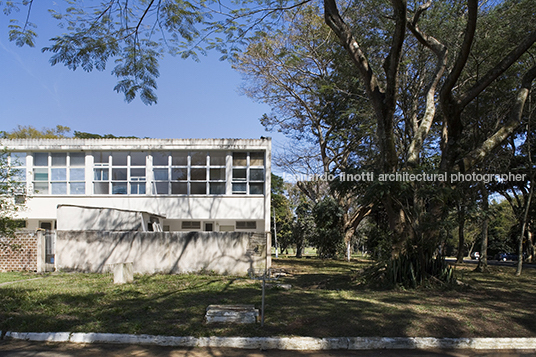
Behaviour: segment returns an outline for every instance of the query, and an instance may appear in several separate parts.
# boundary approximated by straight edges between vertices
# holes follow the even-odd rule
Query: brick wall
[[[23,232],[17,233],[15,237],[0,237],[0,271],[38,271],[38,234],[34,231],[29,232]]]

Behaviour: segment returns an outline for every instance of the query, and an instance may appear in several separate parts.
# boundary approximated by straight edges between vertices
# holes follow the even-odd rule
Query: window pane
[[[48,153],[34,153],[34,166],[48,166]]]
[[[85,169],[70,169],[70,180],[73,181],[84,181],[85,179]]]
[[[52,166],[66,166],[66,153],[52,153],[51,156]]]
[[[225,183],[210,183],[210,194],[225,194]]]
[[[172,182],[171,184],[172,190],[172,194],[187,194],[187,183],[185,182]]]
[[[83,153],[70,153],[70,166],[84,166],[85,164],[85,154]]]
[[[226,153],[224,152],[211,152],[210,155],[210,165],[213,166],[225,166],[226,164]]]
[[[67,192],[67,183],[52,183],[51,186],[51,193],[54,194],[66,194]]]
[[[11,153],[11,163],[10,161],[11,166],[26,166],[26,153]]]
[[[145,168],[135,168],[137,169],[132,169],[130,170],[131,174],[131,178],[134,177],[140,178],[144,178],[146,176],[146,172]]]
[[[200,229],[201,227],[201,222],[199,221],[184,221],[182,222],[181,223],[181,229]]]
[[[262,152],[251,152],[250,155],[250,166],[264,166],[264,153]]]
[[[85,194],[85,183],[83,182],[73,182],[75,183],[70,183],[70,194],[75,195],[81,194]]]
[[[127,183],[125,182],[116,182],[112,183],[112,194],[127,194]]]
[[[57,169],[51,169],[51,181],[65,181],[67,180],[66,173],[67,170],[64,168],[59,169],[55,168]]]
[[[127,164],[127,159],[128,153],[126,152],[112,152],[112,165],[115,166],[126,166]]]
[[[172,152],[172,165],[175,166],[185,166],[188,164],[187,159],[187,153],[185,152]]]
[[[233,183],[232,186],[233,194],[245,194],[246,192],[247,187],[246,183]]]
[[[187,180],[187,168],[172,168],[172,180]]]
[[[48,194],[48,182],[35,182],[34,185],[34,192],[37,194]]]
[[[262,169],[250,169],[250,181],[264,181],[264,170]]]
[[[246,170],[245,168],[243,169],[233,169],[233,175],[232,179],[234,180],[241,181],[245,181],[246,179]]]
[[[157,182],[155,185],[156,189],[156,193],[159,194],[168,194],[168,182]]]
[[[146,156],[145,152],[131,152],[130,157],[131,155],[131,165],[134,166],[145,166],[146,164]]]
[[[194,182],[196,183],[191,183],[191,190],[190,194],[206,194],[206,183],[204,182]]]
[[[109,179],[109,169],[94,169],[94,180],[100,181],[104,181]]]
[[[104,152],[97,152],[93,153],[95,163],[104,164],[109,164],[109,157],[111,154],[111,153],[106,151]]]
[[[210,180],[225,180],[226,178],[226,172],[225,168],[218,168],[216,169],[210,169]]]
[[[97,194],[109,194],[109,184],[106,182],[102,183],[94,183],[94,193]]]
[[[191,152],[191,165],[194,166],[204,166],[206,165],[207,153],[205,152]]]
[[[190,173],[191,175],[190,179],[193,180],[206,180],[206,169],[204,168],[192,168]]]
[[[145,183],[131,183],[131,194],[145,194]]]
[[[154,179],[157,180],[168,180],[168,169],[155,169],[153,170],[154,174]]]
[[[169,153],[167,152],[154,152],[152,153],[153,159],[153,165],[156,166],[167,166],[169,165],[168,156],[169,158]]]
[[[262,183],[253,183],[251,184],[250,185],[250,194],[263,194],[264,192],[264,184]]]
[[[246,166],[247,164],[247,153],[238,152],[234,152],[236,153],[233,153],[233,166]]]
[[[236,228],[239,229],[256,229],[256,221],[237,221],[236,224]]]
[[[40,168],[38,169],[34,169],[34,180],[37,181],[48,181],[48,169],[46,168]]]
[[[114,169],[116,168],[112,169],[112,180],[127,180],[127,169]]]

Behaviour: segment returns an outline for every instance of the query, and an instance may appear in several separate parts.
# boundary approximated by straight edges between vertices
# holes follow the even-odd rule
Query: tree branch
[[[536,66],[533,66],[523,77],[522,84],[517,96],[515,104],[510,113],[510,118],[506,124],[490,137],[479,147],[472,151],[464,157],[460,164],[463,165],[462,169],[467,170],[479,163],[482,159],[511,135],[522,123],[521,119],[522,117],[524,106],[530,92],[533,80],[536,78]]]
[[[436,111],[435,99],[436,89],[446,68],[448,51],[446,47],[436,39],[421,32],[417,25],[417,22],[421,14],[431,5],[431,0],[425,4],[420,6],[417,10],[412,20],[408,21],[408,27],[420,43],[433,51],[437,58],[435,71],[430,83],[426,91],[425,112],[421,123],[415,133],[408,150],[408,163],[411,167],[417,165],[421,149],[424,141],[431,127]]]
[[[448,95],[452,95],[452,91],[462,72],[467,62],[473,42],[476,29],[478,9],[478,0],[468,0],[468,17],[464,35],[464,39],[460,51],[452,69],[446,79],[441,92],[443,96]]]
[[[502,74],[530,48],[536,41],[536,29],[530,33],[520,42],[518,46],[511,51],[504,59],[488,72],[471,88],[459,99],[460,108],[464,108],[468,104],[496,79]]]

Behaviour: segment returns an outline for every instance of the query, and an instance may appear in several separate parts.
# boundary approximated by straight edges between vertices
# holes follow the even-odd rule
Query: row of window
[[[236,221],[235,226],[231,225],[220,225],[220,231],[234,231],[235,229],[240,230],[256,230],[257,226],[257,221]],[[200,221],[181,221],[181,230],[190,230],[194,231],[197,230],[201,230],[202,226]],[[214,227],[213,223],[205,222],[203,231],[213,231]]]
[[[222,151],[206,152],[196,151],[188,152],[184,151],[154,152],[148,153],[140,151],[126,152],[103,152],[93,152],[92,182],[94,194],[119,194],[142,195],[149,193],[160,195],[185,195],[189,194],[200,195],[219,195],[226,194],[229,186],[232,194],[264,194],[265,172],[265,163],[264,152],[235,152],[228,154]],[[64,194],[79,195],[86,194],[86,179],[85,153],[33,153],[33,185],[35,194],[49,194],[60,195]],[[26,153],[11,153],[12,165],[19,167],[19,181],[26,182]],[[148,188],[148,183],[152,185],[151,189]],[[230,180],[230,185],[226,184]]]

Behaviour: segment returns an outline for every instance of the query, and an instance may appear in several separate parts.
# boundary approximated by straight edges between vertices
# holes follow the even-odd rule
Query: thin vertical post
[[[278,249],[277,232],[276,223],[275,208],[273,211],[274,228],[274,232],[275,250],[275,257],[278,258]]]
[[[265,301],[265,285],[266,275],[266,271],[265,269],[262,279],[262,293],[261,312],[261,327],[265,326],[264,325],[264,319]]]

